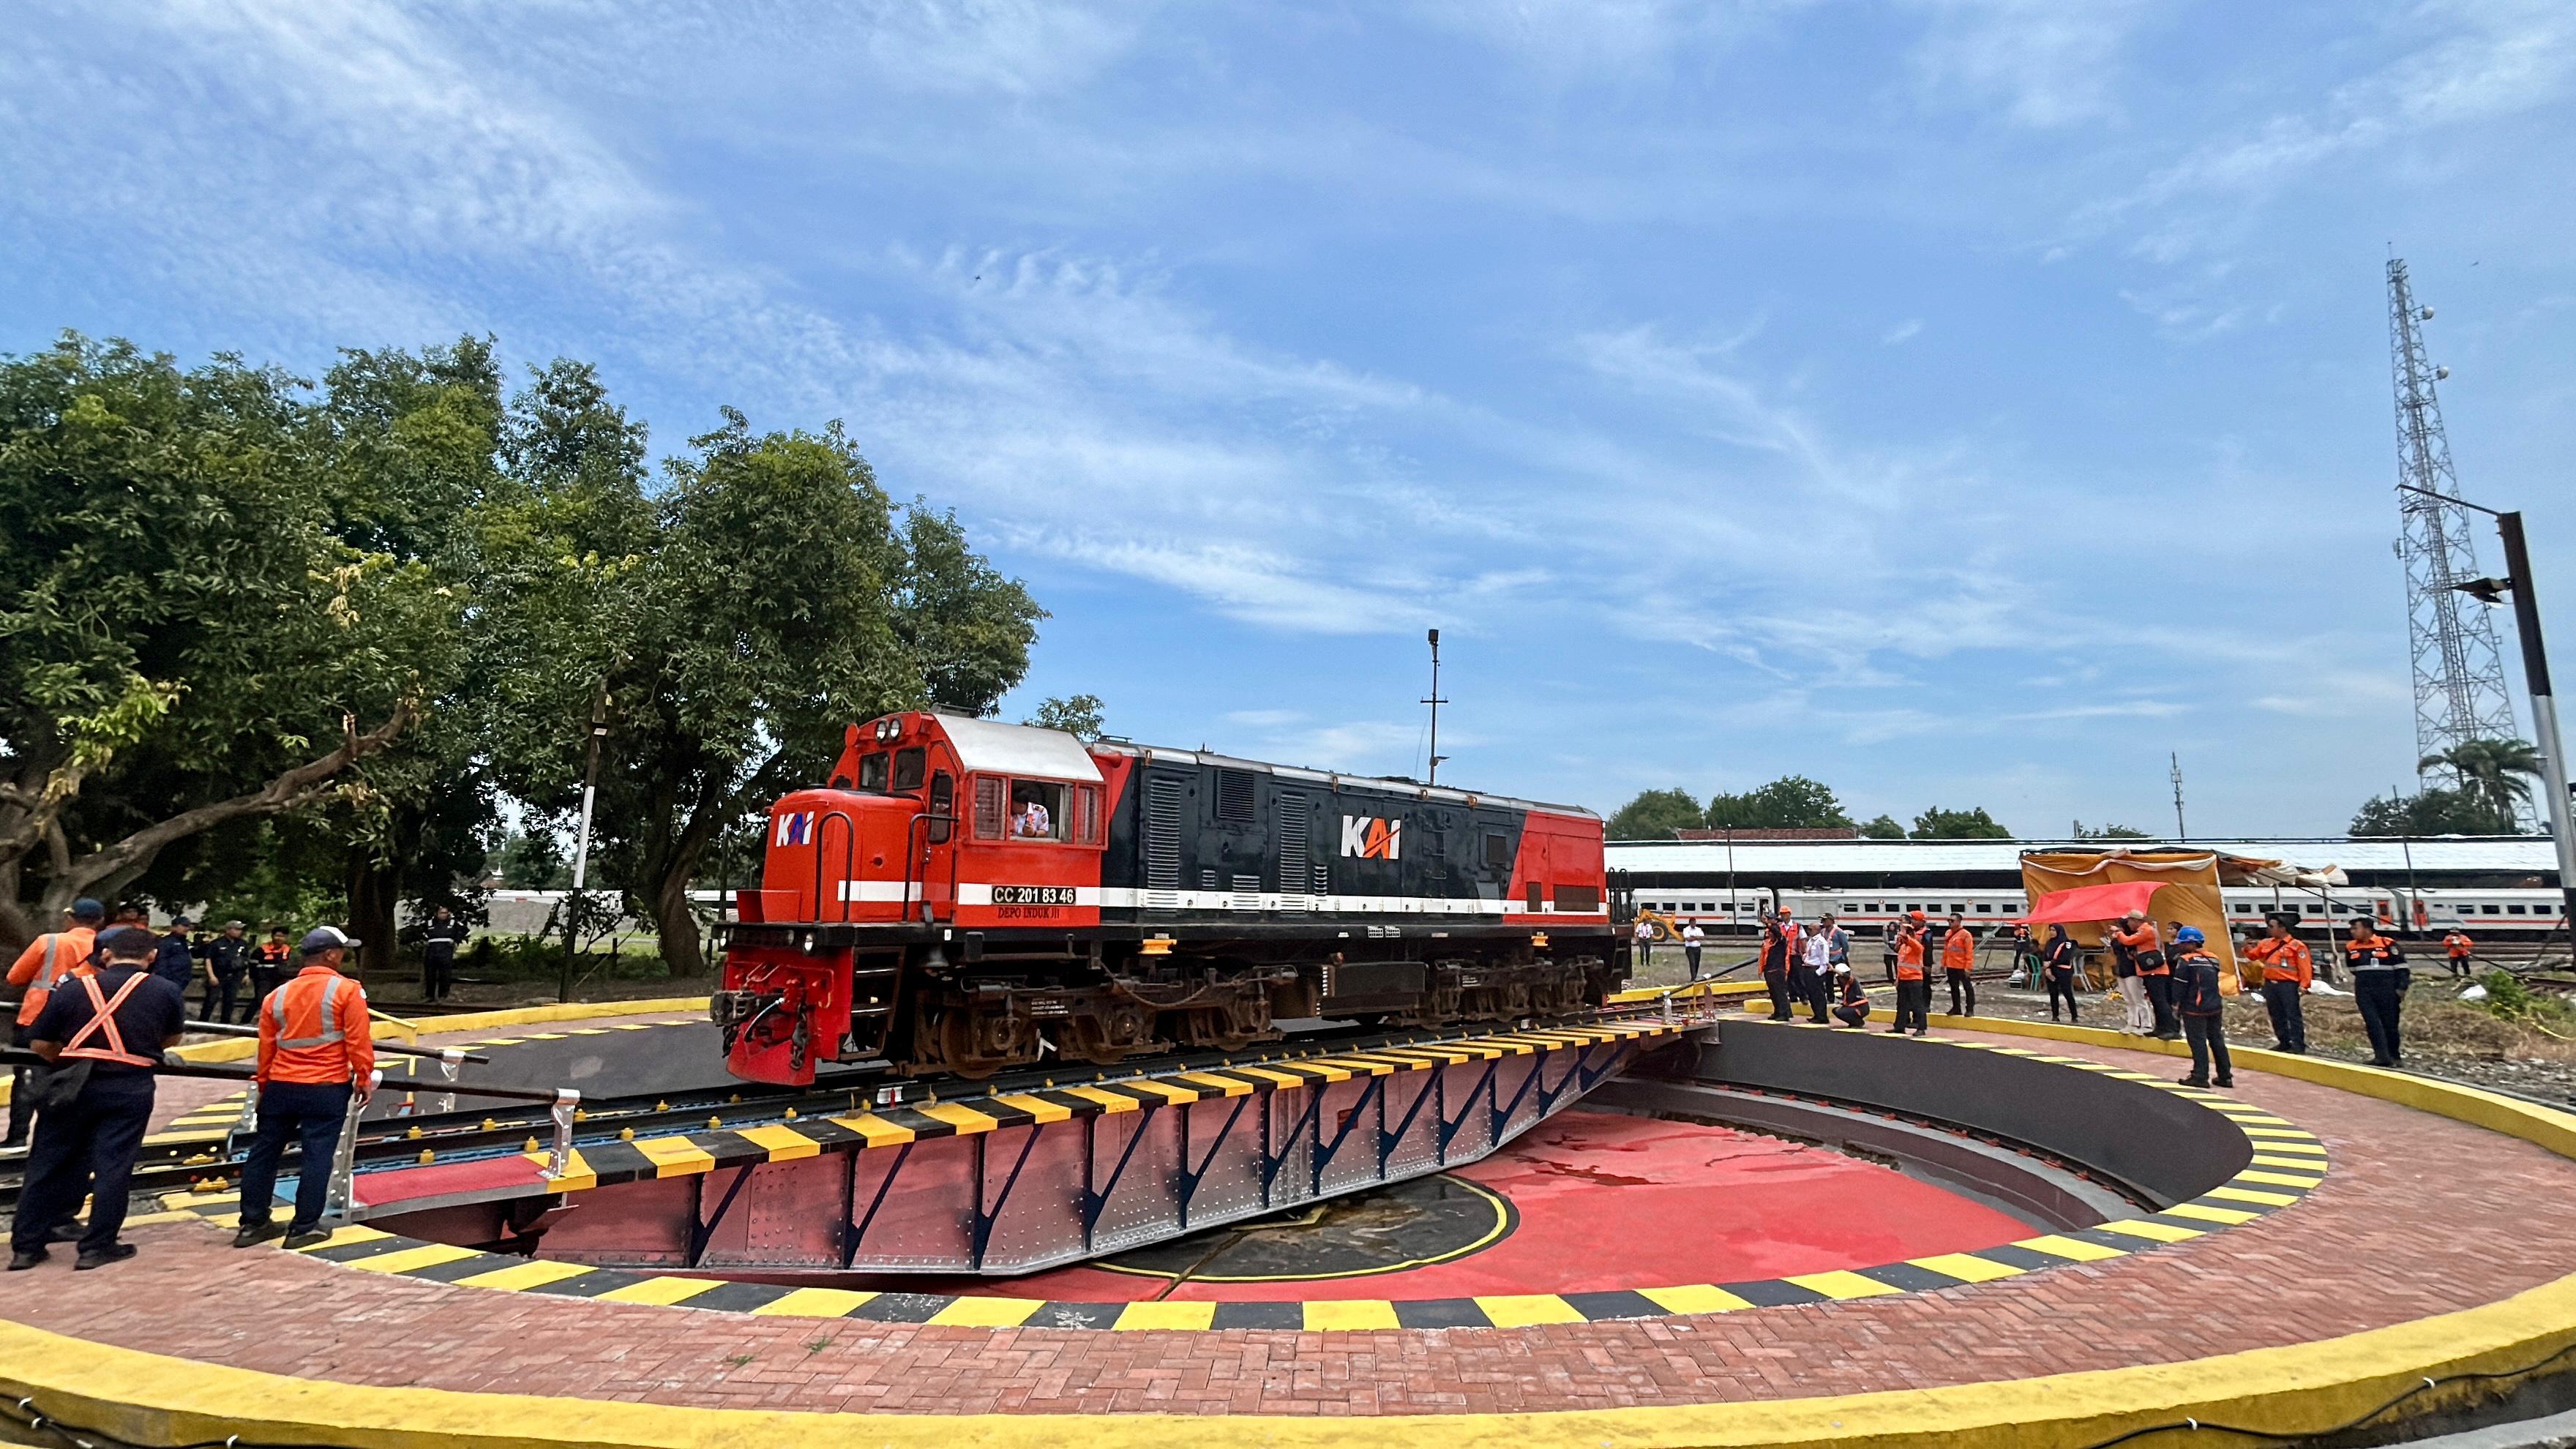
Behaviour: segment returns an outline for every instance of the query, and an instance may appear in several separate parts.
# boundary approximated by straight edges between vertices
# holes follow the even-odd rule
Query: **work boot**
[[[284,1236],[288,1230],[287,1225],[272,1220],[264,1223],[240,1225],[232,1241],[232,1246],[236,1248],[247,1248]]]
[[[2216,1086],[2220,1089],[2232,1089],[2233,1085],[2232,1077],[2223,1076],[2216,1079]]]
[[[76,1244],[85,1234],[85,1227],[76,1220],[57,1225],[50,1231],[46,1240],[50,1243]]]
[[[40,1245],[34,1248],[14,1250],[6,1271],[13,1272],[29,1270],[48,1260],[51,1255],[46,1247]]]
[[[330,1239],[331,1231],[318,1227],[289,1232],[283,1240],[282,1247],[291,1250],[300,1250],[321,1245]]]
[[[75,1271],[88,1271],[113,1263],[127,1260],[136,1256],[139,1250],[134,1244],[118,1242],[96,1251],[83,1251],[77,1258],[74,1265]]]

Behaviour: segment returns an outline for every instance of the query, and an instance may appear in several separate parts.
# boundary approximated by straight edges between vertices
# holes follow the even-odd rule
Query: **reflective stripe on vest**
[[[59,962],[65,941],[60,933],[49,933],[46,937],[46,954],[30,986],[31,991],[51,991],[67,973],[67,969]]]
[[[278,1050],[301,1050],[343,1042],[344,1038],[336,1023],[336,991],[346,978],[332,977],[325,981],[319,1009],[320,1034],[312,1037],[285,1038],[288,988],[278,990],[269,997],[268,1008],[280,1036],[275,1045]]]
[[[78,978],[87,992],[95,1013],[92,1019],[81,1027],[58,1054],[59,1058],[78,1058],[104,1061],[145,1068],[156,1065],[156,1059],[134,1054],[127,1049],[113,1015],[149,975],[139,971],[127,980],[112,999],[104,997],[95,976]],[[105,1049],[82,1046],[93,1034],[103,1034],[107,1043]]]

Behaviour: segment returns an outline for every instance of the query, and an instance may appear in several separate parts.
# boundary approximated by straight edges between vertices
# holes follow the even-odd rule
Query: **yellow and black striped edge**
[[[1087,1302],[782,1286],[609,1269],[491,1254],[350,1225],[301,1252],[362,1271],[506,1291],[783,1316],[962,1326],[1129,1330],[1279,1329],[1313,1331],[1500,1327],[1706,1314],[1958,1288],[2072,1264],[2102,1262],[2209,1235],[2295,1204],[2327,1175],[2327,1153],[2318,1138],[2262,1108],[2115,1066],[1982,1042],[1897,1038],[1884,1043],[1892,1049],[1950,1048],[1992,1051],[2106,1076],[2190,1099],[2241,1131],[2253,1152],[2248,1168],[2188,1202],[2079,1230],[1886,1264],[1745,1282],[1689,1284],[1624,1290],[1409,1300],[1339,1299],[1298,1302]],[[697,1134],[688,1149],[640,1144],[653,1167],[634,1176],[704,1172],[723,1165],[705,1139],[765,1132],[758,1127],[743,1134]],[[814,1122],[800,1122],[777,1130],[806,1140],[800,1150],[777,1138],[741,1163],[820,1153]],[[234,1199],[173,1194],[164,1203],[229,1227]],[[985,1111],[997,1099],[983,1099],[970,1125],[961,1106],[933,1119],[947,1136],[1009,1124]],[[1350,1075],[1380,1052],[1287,1064]],[[1517,1050],[1514,1035],[1440,1044],[1442,1048]],[[1220,1081],[1182,1089],[1202,1097],[1228,1094]],[[1633,1035],[1658,1035],[1675,1028],[1642,1025]],[[1228,1079],[1232,1072],[1191,1074]]]
[[[1531,1031],[1383,1046],[1357,1052],[1279,1058],[1142,1077],[883,1108],[834,1116],[806,1116],[726,1128],[720,1112],[707,1130],[644,1138],[584,1142],[546,1191],[573,1192],[642,1180],[696,1175],[733,1167],[814,1156],[826,1151],[862,1151],[1025,1126],[1238,1096],[1284,1087],[1306,1087],[1560,1049],[1647,1041],[1688,1031],[1687,1023],[1601,1022]],[[547,1153],[523,1154],[542,1165]]]

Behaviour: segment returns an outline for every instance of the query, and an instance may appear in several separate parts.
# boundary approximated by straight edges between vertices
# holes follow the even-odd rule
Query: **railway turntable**
[[[594,1444],[1342,1444],[1433,1437],[1466,1444],[1966,1443],[2095,1445],[2133,1431],[2235,1424],[2290,1438],[2334,1429],[2395,1401],[2382,1422],[2447,1412],[2564,1366],[2576,1336],[2576,1230],[2554,1209],[2576,1185],[2576,1118],[2486,1093],[2333,1063],[2243,1051],[2236,1093],[2175,1087],[2172,1063],[2103,1032],[1940,1020],[1923,1041],[1726,1016],[1636,1041],[1613,1073],[1491,1154],[1363,1195],[1240,1218],[1190,1236],[1019,1274],[792,1271],[580,1262],[357,1222],[311,1252],[231,1251],[197,1203],[137,1229],[143,1255],[114,1274],[24,1274],[0,1304],[0,1385],[38,1411],[128,1442]],[[717,1184],[724,1167],[652,1180]]]

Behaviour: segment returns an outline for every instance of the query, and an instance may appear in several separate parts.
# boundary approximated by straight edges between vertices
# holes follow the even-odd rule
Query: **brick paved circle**
[[[494,1293],[372,1275],[275,1252],[234,1252],[196,1223],[157,1224],[136,1231],[144,1256],[105,1273],[21,1275],[1,1312],[35,1327],[147,1351],[314,1379],[693,1405],[932,1412],[1172,1411],[1325,1414],[1524,1411],[1711,1403],[1934,1386],[2185,1360],[2236,1350],[2305,1343],[2476,1306],[2553,1279],[2576,1259],[2576,1225],[2560,1221],[2576,1165],[2534,1146],[2421,1112],[2299,1081],[2247,1073],[2236,1095],[2319,1134],[2335,1171],[2297,1207],[2217,1234],[2102,1263],[2079,1264],[1970,1287],[1703,1316],[1450,1330],[1102,1332],[804,1320]],[[2049,1052],[2138,1068],[2138,1056],[2088,1045],[2050,1045]]]

